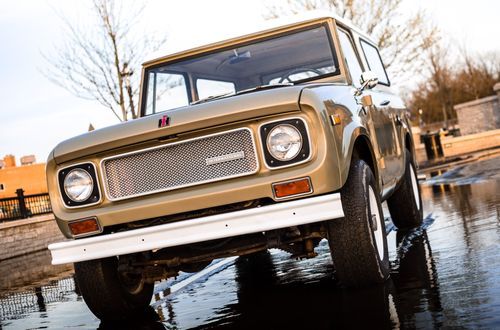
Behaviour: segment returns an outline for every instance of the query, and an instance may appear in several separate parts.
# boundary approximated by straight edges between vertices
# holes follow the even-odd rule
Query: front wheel
[[[415,164],[413,163],[413,159],[409,151],[406,150],[405,158],[406,156],[405,172],[397,189],[387,201],[388,206],[391,217],[394,224],[398,229],[409,229],[421,225],[423,218],[422,204],[419,185],[416,174]]]
[[[336,272],[336,276],[340,283],[349,287],[356,287],[385,282],[389,275],[389,265],[385,227],[381,205],[375,178],[370,168],[364,160],[353,158],[347,181],[341,191],[341,199],[345,217],[341,219],[331,220],[328,224],[329,245]]]
[[[129,275],[118,273],[118,259],[115,257],[108,258],[79,262],[74,264],[76,280],[82,296],[91,311],[101,320],[122,320],[135,314],[143,314],[147,309],[152,297],[154,285],[150,283],[146,283],[141,275]]]

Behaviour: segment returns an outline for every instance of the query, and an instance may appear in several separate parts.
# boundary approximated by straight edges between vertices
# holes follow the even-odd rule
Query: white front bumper
[[[198,218],[111,234],[68,241],[51,244],[48,248],[52,255],[52,264],[62,264],[108,257],[152,250],[230,237],[317,222],[344,217],[339,193],[303,199],[217,215]]]

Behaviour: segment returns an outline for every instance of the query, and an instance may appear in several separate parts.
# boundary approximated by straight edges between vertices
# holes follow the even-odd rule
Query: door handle
[[[389,100],[385,100],[381,102],[380,105],[381,106],[385,106],[389,105],[391,101]]]

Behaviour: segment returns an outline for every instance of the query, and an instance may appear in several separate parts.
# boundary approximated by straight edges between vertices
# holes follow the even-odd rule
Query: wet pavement
[[[209,328],[274,329],[387,328],[500,328],[500,156],[450,169],[422,182],[422,196],[426,217],[423,226],[407,233],[392,231],[388,236],[391,264],[391,278],[384,285],[356,290],[347,290],[339,287],[332,275],[333,269],[326,241],[322,241],[317,249],[319,257],[307,260],[294,260],[286,253],[278,250],[252,257],[226,260],[184,287],[178,283],[190,283],[187,273],[177,280],[178,290],[166,296],[163,291],[173,283],[161,283],[157,285],[149,313],[144,319],[127,322],[127,327],[137,329],[204,329]],[[40,271],[26,271],[27,275],[20,279],[14,265],[27,264],[26,260],[0,261],[0,329],[59,329],[63,328],[104,329],[126,328],[124,324],[102,324],[92,315],[79,295],[71,274],[71,268],[52,268],[45,264],[42,277],[32,276]],[[41,253],[37,258],[39,264],[47,263],[48,255]]]

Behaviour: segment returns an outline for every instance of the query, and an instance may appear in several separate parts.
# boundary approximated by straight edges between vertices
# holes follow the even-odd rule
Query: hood
[[[56,163],[60,164],[64,162],[112,149],[181,133],[254,118],[299,110],[299,102],[300,94],[304,86],[290,86],[274,89],[257,91],[250,93],[215,100],[171,110],[94,131],[66,140],[57,145],[53,151],[53,155]],[[169,126],[159,129],[159,123],[166,114],[169,118]]]

